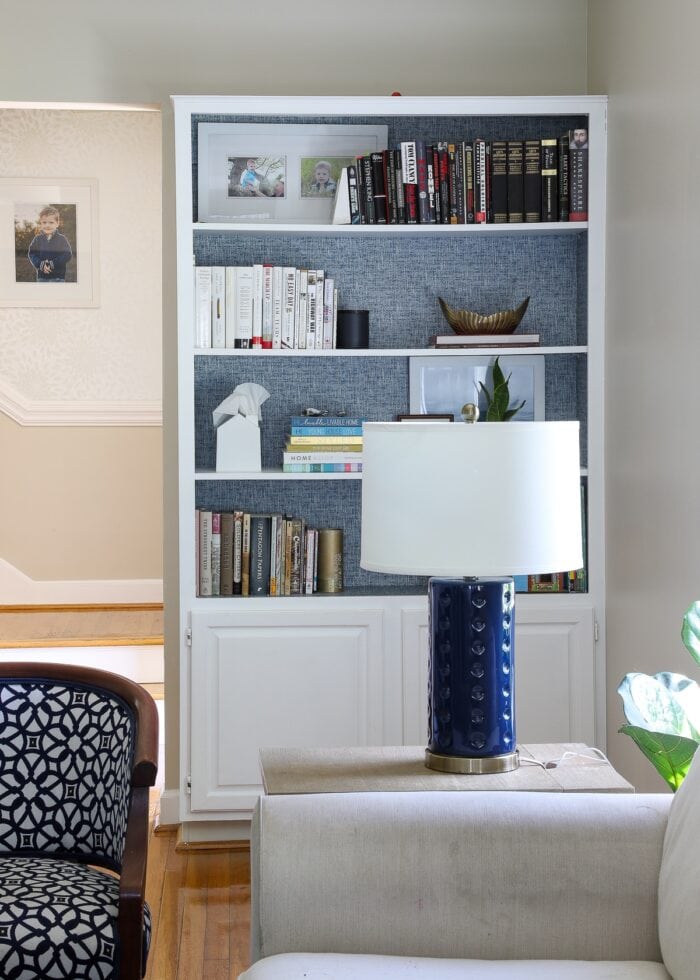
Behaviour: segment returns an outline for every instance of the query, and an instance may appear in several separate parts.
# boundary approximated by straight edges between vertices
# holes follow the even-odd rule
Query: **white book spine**
[[[284,271],[282,266],[274,266],[272,272],[272,349],[279,349],[283,346],[282,339],[283,308],[285,299],[284,292]]]
[[[195,348],[212,348],[212,322],[211,315],[212,293],[212,270],[210,266],[199,266],[194,269],[195,281]]]
[[[283,280],[284,298],[282,318],[281,348],[294,348],[294,318],[296,299],[296,292],[297,270],[293,267],[285,267],[283,270]]]
[[[301,269],[295,267],[295,295],[294,318],[294,334],[293,347],[297,348],[299,344],[298,334],[300,315],[301,275]]]
[[[306,349],[315,349],[316,314],[317,300],[317,287],[316,270],[308,270],[307,303],[306,336]]]
[[[299,297],[299,311],[296,328],[296,347],[302,349],[306,349],[306,328],[307,322],[308,284],[309,270],[305,269],[300,269]]]
[[[236,323],[235,344],[237,348],[249,349],[253,346],[254,314],[254,272],[252,267],[239,265],[236,269]]]
[[[315,336],[315,345],[316,349],[322,349],[323,345],[323,327],[325,284],[325,274],[324,270],[316,270],[316,313]]]
[[[273,267],[269,264],[263,264],[263,293],[262,316],[262,341],[261,345],[263,349],[272,349],[273,319]]]
[[[332,347],[334,350],[337,346],[337,321],[339,297],[339,292],[337,287],[334,287],[333,294],[333,311],[332,334]]]
[[[263,302],[263,268],[262,264],[253,264],[254,283],[253,306],[253,321],[252,348],[262,348],[262,342]]]
[[[226,348],[234,348],[235,344],[236,320],[236,268],[229,265],[226,269],[225,281],[226,279]]]
[[[327,277],[324,283],[323,316],[323,340],[322,345],[323,349],[332,349],[333,345],[333,304],[334,282],[333,278]]]
[[[224,266],[212,266],[212,348],[224,348],[226,344],[226,271]]]

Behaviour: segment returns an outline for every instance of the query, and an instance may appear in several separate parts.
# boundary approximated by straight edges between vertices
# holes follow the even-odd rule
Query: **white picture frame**
[[[471,402],[479,405],[481,421],[486,415],[486,399],[477,384],[481,381],[492,392],[491,372],[495,359],[499,356],[499,365],[506,377],[511,376],[509,382],[510,404],[515,405],[525,399],[524,407],[513,417],[513,421],[539,421],[545,419],[545,355],[444,355],[446,356],[417,356],[409,358],[409,409],[411,413],[452,413],[456,421],[462,420],[461,410],[464,404]]]
[[[330,223],[336,191],[314,191],[309,184],[308,167],[329,162],[334,184],[339,181],[342,168],[357,157],[387,148],[388,130],[387,125],[310,125],[242,123],[198,123],[198,157],[197,219],[202,223]],[[260,161],[260,168],[244,168],[253,176],[243,177],[243,162],[249,159]],[[241,179],[247,181],[245,192],[241,189]]]
[[[0,181],[0,307],[74,308],[99,306],[98,202],[98,182],[94,179],[13,178],[4,176]],[[29,257],[30,246],[41,232],[39,213],[46,208],[55,209],[59,215],[56,229],[69,244],[71,255],[65,267],[58,263],[55,275],[34,267]],[[35,262],[40,253],[37,246],[31,250]]]

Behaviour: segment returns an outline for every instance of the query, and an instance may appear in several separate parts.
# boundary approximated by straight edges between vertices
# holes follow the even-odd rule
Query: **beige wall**
[[[364,0],[320,6],[312,0],[271,0],[251,16],[249,5],[231,0],[207,0],[206,5],[183,0],[125,0],[116,6],[87,0],[67,0],[52,31],[36,30],[36,12],[22,0],[0,0],[0,23],[13,27],[0,32],[0,91],[5,99],[152,102],[166,105],[169,94],[387,94],[397,90],[405,94],[496,95],[580,94],[586,87],[586,0],[433,0],[405,0],[400,4]],[[170,115],[164,112],[163,321],[165,493],[165,554],[167,746],[165,788],[178,788],[178,687],[176,439],[175,424],[176,399],[172,139]]]
[[[0,307],[0,413],[0,438],[4,476],[0,484],[0,561],[18,573],[16,585],[0,589],[0,602],[34,601],[33,583],[70,580],[76,583],[74,601],[81,601],[80,582],[95,580],[159,580],[162,576],[162,455],[160,426],[156,420],[161,409],[161,125],[159,112],[108,112],[13,108],[0,108],[0,177],[96,180],[97,238],[99,305],[95,308]],[[75,423],[69,426],[43,423],[67,412]],[[114,427],[95,424],[107,415],[116,423]],[[140,423],[134,427],[124,420],[124,414]]]
[[[700,596],[700,455],[698,445],[700,336],[698,308],[698,278],[700,271],[700,129],[697,124],[700,71],[695,48],[700,28],[700,7],[695,0],[675,0],[662,6],[656,0],[590,0],[589,90],[609,93],[609,147],[607,287],[607,645],[608,749],[611,759],[640,790],[658,790],[664,784],[630,740],[615,733],[624,720],[615,688],[626,672],[672,670],[698,678],[698,670],[678,639],[685,607]]]

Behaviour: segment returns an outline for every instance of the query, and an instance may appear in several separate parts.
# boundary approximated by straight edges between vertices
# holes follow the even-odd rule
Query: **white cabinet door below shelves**
[[[249,815],[261,790],[258,755],[260,747],[323,747],[382,744],[384,707],[382,650],[383,612],[376,608],[320,611],[317,606],[312,613],[291,609],[228,613],[192,612],[191,685],[191,812],[212,811]]]

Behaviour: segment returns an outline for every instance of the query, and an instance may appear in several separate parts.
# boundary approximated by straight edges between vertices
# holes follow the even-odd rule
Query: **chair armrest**
[[[282,952],[322,951],[472,958],[643,959],[661,961],[657,932],[657,888],[664,832],[671,795],[410,792],[261,797],[254,815],[252,849],[252,960]]]
[[[142,954],[143,948],[143,908],[145,893],[149,823],[149,787],[133,787],[127,826],[119,892],[118,929],[120,940],[120,980],[140,980],[143,974]]]

